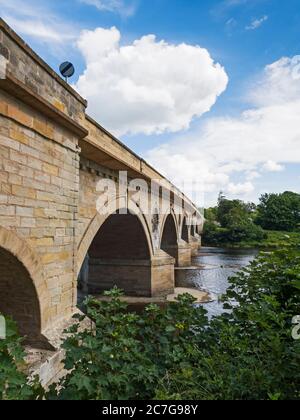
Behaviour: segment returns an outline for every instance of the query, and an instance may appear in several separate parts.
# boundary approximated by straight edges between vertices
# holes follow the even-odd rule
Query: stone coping
[[[31,90],[19,80],[15,78],[12,74],[8,73],[6,79],[0,80],[0,88],[12,95],[13,95],[28,105],[47,116],[50,120],[55,121],[59,123],[64,127],[69,130],[80,138],[84,138],[88,135],[88,131],[74,120],[63,112],[56,108],[42,97]]]
[[[4,31],[17,45],[39,65],[53,78],[60,84],[73,96],[87,108],[87,101],[67,83],[39,56],[32,50],[28,44],[24,42],[22,38],[18,35],[16,33],[0,16],[0,29]]]

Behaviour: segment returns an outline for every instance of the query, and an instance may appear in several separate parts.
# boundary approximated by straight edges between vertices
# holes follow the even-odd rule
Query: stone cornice
[[[87,101],[83,98],[67,83],[63,79],[43,60],[27,45],[7,24],[0,16],[0,30],[4,31],[18,46],[38,64],[53,78],[69,92],[73,96],[87,108]]]
[[[88,132],[87,130],[65,114],[52,105],[43,98],[32,91],[28,87],[8,73],[5,79],[0,79],[0,88],[12,95],[33,108],[47,116],[49,119],[54,121],[73,133],[79,138],[83,138],[87,136]]]

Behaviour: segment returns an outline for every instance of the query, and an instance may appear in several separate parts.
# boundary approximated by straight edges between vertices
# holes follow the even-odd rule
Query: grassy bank
[[[241,248],[245,249],[250,248],[257,248],[261,249],[272,248],[276,249],[277,248],[282,248],[288,246],[296,247],[300,247],[300,232],[295,232],[273,231],[266,231],[267,235],[267,238],[260,241],[250,240],[246,241],[242,241],[238,243],[219,243],[217,244],[203,243],[203,246],[219,246],[225,248]]]

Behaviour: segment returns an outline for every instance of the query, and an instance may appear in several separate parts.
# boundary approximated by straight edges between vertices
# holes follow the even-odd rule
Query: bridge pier
[[[186,267],[191,265],[192,250],[191,245],[186,242],[182,241],[181,241],[176,245],[169,245],[164,247],[164,251],[174,258],[176,267]]]
[[[160,249],[153,258],[152,261],[152,268],[151,289],[151,293],[152,297],[166,296],[166,295],[174,293],[175,283],[175,274],[174,269],[175,263],[175,259]]]
[[[178,255],[177,266],[180,267],[187,267],[191,266],[192,250],[192,248],[190,244],[186,242],[182,241],[180,241],[178,245]]]
[[[201,237],[197,235],[196,237],[196,235],[192,237],[190,245],[191,245],[191,251],[192,257],[196,257],[198,254],[198,252],[201,247]]]
[[[139,297],[154,297],[165,296],[174,292],[174,259],[161,250],[151,260],[122,259],[113,259],[93,258],[89,257],[86,259],[80,274],[80,282],[82,293],[93,295],[98,295],[116,286],[125,292],[125,295]]]
[[[151,296],[151,261],[147,260],[140,260],[128,259],[124,260],[118,259],[104,259],[90,258],[89,265],[88,293],[92,295],[102,294],[103,292],[111,289],[115,286],[124,291],[127,296],[139,296],[146,297]]]

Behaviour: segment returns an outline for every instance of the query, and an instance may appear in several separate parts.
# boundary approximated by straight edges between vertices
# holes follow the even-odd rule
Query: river
[[[219,297],[226,292],[229,285],[228,279],[242,268],[246,266],[254,259],[258,252],[257,250],[251,249],[250,250],[214,248],[202,247],[197,257],[193,257],[192,267],[188,269],[177,270],[176,279],[177,286],[188,287],[195,287],[198,289],[208,291],[215,299],[214,301],[203,305],[208,312],[209,317],[221,314],[224,311],[222,303],[219,302]]]

